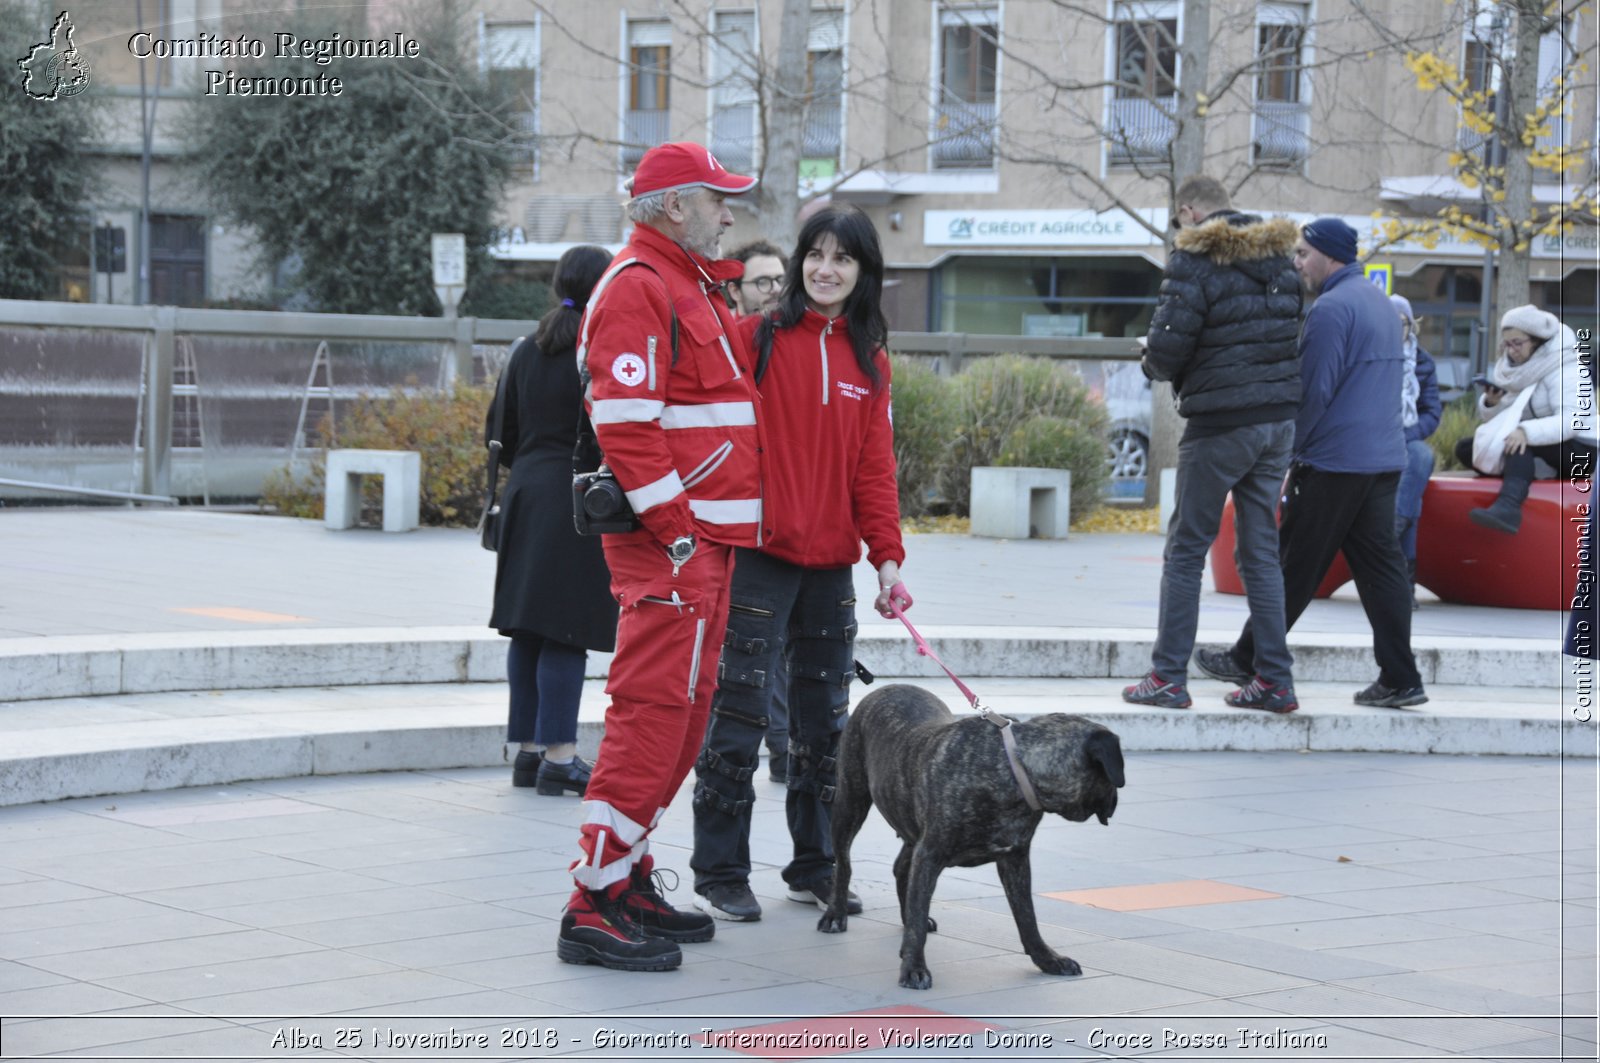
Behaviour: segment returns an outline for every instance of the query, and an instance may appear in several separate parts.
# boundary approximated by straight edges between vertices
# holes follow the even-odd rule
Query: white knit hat
[[[1513,308],[1505,313],[1501,321],[1501,330],[1515,328],[1541,341],[1550,339],[1561,331],[1560,321],[1553,315],[1530,304]]]

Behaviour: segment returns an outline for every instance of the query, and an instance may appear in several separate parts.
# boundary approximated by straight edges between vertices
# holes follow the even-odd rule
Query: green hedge
[[[1072,472],[1072,512],[1076,518],[1097,510],[1107,478],[1107,417],[1104,406],[1093,398],[1075,371],[1050,359],[1005,355],[969,361],[967,369],[953,378],[942,378],[919,362],[897,357],[894,361],[894,420],[902,515],[915,518],[936,508],[964,516],[969,514],[971,468],[980,466],[1006,465],[1063,468]]]
[[[1076,520],[1097,510],[1107,478],[1107,414],[1073,371],[1049,359],[1009,355],[972,361],[956,378],[944,378],[920,362],[896,356],[893,371],[893,414],[901,512],[909,519],[935,510],[968,516],[972,467],[998,465],[1064,468],[1072,473],[1071,511]],[[313,446],[417,451],[422,455],[421,522],[426,525],[471,526],[478,520],[482,494],[484,413],[493,396],[490,388],[460,385],[450,394],[406,388],[340,405],[336,440],[326,419],[317,429]],[[322,518],[326,463],[319,452],[299,478],[288,466],[270,476],[262,500],[290,516]],[[375,511],[381,504],[381,484],[374,480],[364,487],[364,507]]]
[[[317,428],[314,446],[325,447],[418,451],[422,457],[420,523],[432,526],[474,526],[481,514],[485,456],[483,440],[485,412],[494,395],[491,388],[458,384],[452,393],[398,389],[385,396],[367,396],[337,407],[337,437],[326,416]],[[289,466],[272,473],[263,489],[263,500],[285,515],[321,519],[324,511],[325,453],[319,450],[312,459],[308,475],[297,477]],[[370,477],[363,480],[363,511],[381,511],[382,482]]]

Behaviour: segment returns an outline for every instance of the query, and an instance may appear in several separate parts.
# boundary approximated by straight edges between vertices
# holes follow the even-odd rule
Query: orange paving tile
[[[312,618],[231,607],[174,607],[170,611],[214,618],[251,623],[275,623],[308,622]]]
[[[923,1051],[960,1046],[963,1039],[976,1046],[983,1031],[1001,1029],[996,1026],[918,1006],[897,1006],[761,1025],[723,1029],[696,1038],[702,1044],[765,1059],[815,1058],[894,1049]]]
[[[1124,912],[1281,898],[1282,894],[1207,880],[1191,880],[1177,882],[1044,893],[1048,898],[1110,910]]]

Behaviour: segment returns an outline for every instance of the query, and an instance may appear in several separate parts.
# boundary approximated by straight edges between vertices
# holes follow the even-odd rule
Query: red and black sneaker
[[[1258,675],[1241,688],[1225,695],[1224,700],[1230,707],[1257,709],[1279,714],[1294,713],[1299,705],[1293,690],[1287,686],[1274,688]]]
[[[562,961],[575,964],[596,964],[611,969],[631,971],[664,971],[680,967],[682,952],[674,942],[647,934],[629,916],[620,899],[626,890],[627,882],[618,882],[608,891],[576,889],[559,926],[557,955]]]
[[[654,870],[653,857],[646,855],[632,869],[626,888],[620,898],[621,907],[646,935],[674,942],[693,943],[710,941],[716,932],[712,916],[699,911],[678,911],[663,897],[661,873]]]

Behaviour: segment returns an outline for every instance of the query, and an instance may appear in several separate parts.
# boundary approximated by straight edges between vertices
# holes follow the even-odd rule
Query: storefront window
[[[1141,258],[1126,256],[1075,258],[1017,256],[954,258],[935,271],[929,327],[936,331],[1007,335],[1131,337],[1143,334],[1153,312],[1161,277],[1160,269]]]

